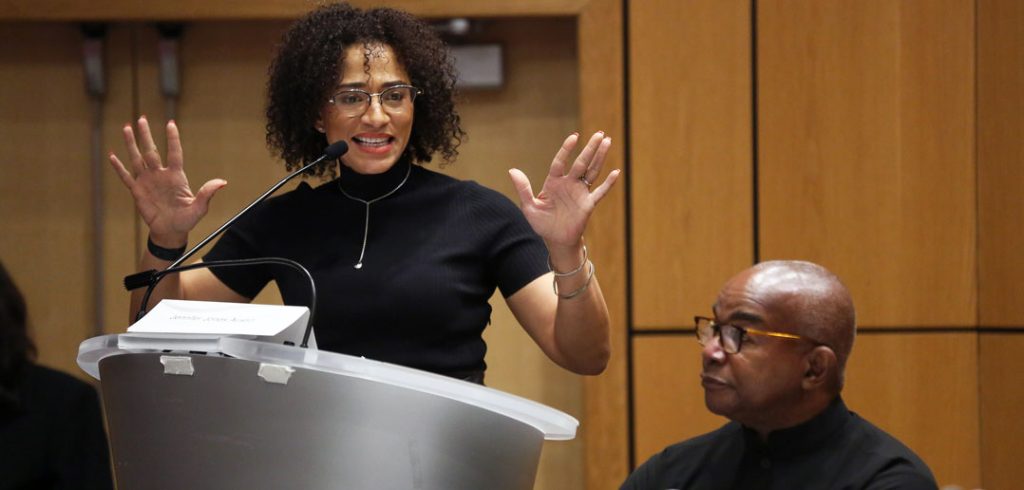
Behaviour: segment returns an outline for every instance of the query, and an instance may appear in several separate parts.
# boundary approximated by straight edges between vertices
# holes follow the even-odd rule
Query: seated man
[[[760,263],[727,281],[713,306],[714,319],[696,318],[697,340],[703,345],[701,378],[707,409],[732,421],[717,430],[671,446],[655,455],[633,472],[621,488],[627,490],[704,489],[881,489],[937,489],[934,478],[925,463],[899,441],[847,409],[841,398],[846,361],[852,349],[855,333],[855,314],[850,294],[837,277],[822,267],[808,262],[777,261]]]

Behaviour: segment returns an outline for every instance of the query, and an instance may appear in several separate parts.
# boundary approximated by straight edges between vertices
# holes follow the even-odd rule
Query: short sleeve
[[[547,250],[541,238],[534,231],[519,208],[507,197],[495,191],[474,184],[473,189],[477,203],[475,221],[491,235],[487,243],[486,259],[500,291],[506,299],[524,286],[547,272]]]
[[[221,261],[255,258],[264,256],[259,247],[260,239],[251,226],[254,220],[250,219],[235,223],[232,227],[227,230],[213,247],[203,258],[203,262],[210,263]],[[235,292],[250,299],[255,297],[272,278],[267,267],[259,265],[247,265],[245,266],[213,266],[209,269],[218,279]]]
[[[298,212],[295,208],[312,193],[310,186],[304,182],[292,191],[271,199],[252,208],[249,212],[228,228],[213,247],[203,258],[204,262],[210,262],[268,257],[277,255],[273,249],[282,234],[288,233],[295,221]],[[274,278],[272,267],[267,265],[245,265],[212,267],[211,271],[218,279],[235,292],[250,299],[255,297]]]

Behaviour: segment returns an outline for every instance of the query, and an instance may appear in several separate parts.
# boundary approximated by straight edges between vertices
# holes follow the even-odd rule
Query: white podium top
[[[547,440],[569,440],[574,439],[579,423],[574,417],[545,405],[491,388],[412,368],[336,353],[224,336],[217,341],[219,349],[210,349],[238,359],[303,369],[315,370],[372,381],[443,397],[492,411],[525,423],[539,430]],[[80,345],[78,360],[80,367],[96,379],[100,379],[98,364],[104,357],[128,353],[159,353],[160,349],[127,349],[119,346],[118,334],[90,338]],[[168,349],[178,350],[178,346],[168,345]]]

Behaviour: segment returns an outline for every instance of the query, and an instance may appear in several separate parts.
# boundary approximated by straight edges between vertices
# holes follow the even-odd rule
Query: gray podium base
[[[118,490],[253,489],[451,490],[455,489],[520,490],[532,488],[544,436],[538,429],[517,420],[448,398],[368,380],[307,369],[297,369],[286,384],[269,383],[257,376],[258,362],[192,354],[193,376],[165,374],[159,353],[136,353],[106,357],[99,365]]]

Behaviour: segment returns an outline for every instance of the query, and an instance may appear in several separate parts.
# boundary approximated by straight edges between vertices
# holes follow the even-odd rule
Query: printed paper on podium
[[[128,328],[129,333],[119,336],[119,347],[187,351],[219,351],[219,338],[228,336],[282,343],[300,344],[310,315],[308,307],[180,300],[166,299],[162,301],[140,320]],[[311,334],[308,346],[315,349],[315,339]]]

